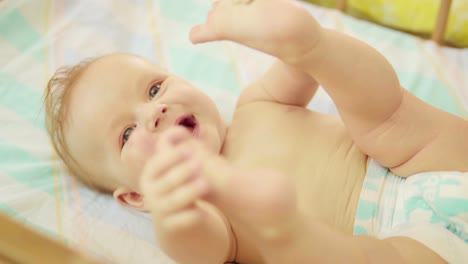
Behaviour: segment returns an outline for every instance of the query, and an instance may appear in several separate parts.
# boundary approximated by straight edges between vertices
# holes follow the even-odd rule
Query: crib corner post
[[[343,12],[346,12],[347,4],[347,0],[337,0],[337,9],[338,9]]]
[[[434,30],[432,34],[432,40],[438,44],[443,44],[444,40],[444,36],[446,31],[447,23],[449,17],[450,9],[452,2],[452,0],[440,0],[440,4],[439,11],[437,16],[437,20],[435,24]]]

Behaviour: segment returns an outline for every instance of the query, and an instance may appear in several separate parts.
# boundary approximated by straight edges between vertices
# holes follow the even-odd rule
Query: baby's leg
[[[462,119],[436,108],[420,100],[401,87],[397,76],[390,63],[375,49],[360,41],[344,34],[323,28],[321,38],[316,49],[306,56],[300,67],[316,79],[324,88],[335,102],[341,117],[354,140],[361,150],[400,176],[408,176],[418,172],[433,170],[451,170],[468,171],[468,164],[464,159],[468,154],[468,123]]]
[[[213,190],[207,199],[211,202],[216,205],[232,219],[249,227],[256,234],[260,236],[279,236],[282,230],[286,230],[297,214],[295,191],[294,185],[290,178],[283,174],[272,170],[242,170],[223,164],[224,168],[213,174],[209,173],[212,183]],[[224,171],[221,175],[219,171]]]
[[[266,263],[272,264],[295,263],[348,263],[348,260],[356,260],[352,263],[362,263],[362,253],[354,247],[349,238],[325,225],[315,222],[306,222],[297,209],[294,185],[288,176],[274,171],[260,170],[242,170],[230,167],[225,164],[218,163],[211,168],[217,167],[217,174],[212,175],[218,179],[211,178],[213,189],[212,193],[207,199],[221,209],[230,220],[248,231],[251,238],[255,243]],[[339,250],[339,254],[335,253]]]
[[[228,217],[233,222],[246,228],[265,262],[271,264],[296,263],[376,263],[380,264],[401,263],[445,263],[443,259],[427,247],[415,240],[402,237],[382,240],[367,236],[352,236],[344,234],[324,224],[301,217],[301,212],[297,210],[292,183],[286,175],[272,171],[244,171],[224,166],[220,171],[229,173],[218,174],[218,178],[211,196],[207,198],[219,207]]]
[[[349,241],[342,234],[325,225],[311,221],[306,222],[297,208],[295,184],[288,175],[272,170],[249,170],[236,168],[221,159],[212,159],[205,167],[205,174],[212,188],[211,193],[206,199],[220,209],[226,215],[229,220],[247,231],[266,262],[270,264],[299,263],[346,263],[350,259],[359,260],[361,257],[360,252],[351,245],[341,248],[344,240]],[[340,254],[335,254],[339,247]]]

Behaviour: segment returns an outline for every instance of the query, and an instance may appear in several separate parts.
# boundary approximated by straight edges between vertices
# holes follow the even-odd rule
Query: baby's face
[[[140,174],[145,163],[155,152],[156,141],[161,132],[172,126],[184,126],[194,137],[198,138],[211,150],[219,153],[224,139],[226,127],[213,101],[206,95],[178,77],[169,74],[160,68],[139,57],[129,55],[117,54],[100,58],[89,66],[72,89],[69,105],[69,119],[65,131],[65,141],[73,158],[77,161],[78,165],[86,170],[97,184],[107,183],[112,188],[124,186],[140,193],[138,183]]]

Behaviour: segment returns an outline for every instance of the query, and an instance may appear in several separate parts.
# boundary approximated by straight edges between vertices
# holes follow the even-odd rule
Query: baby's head
[[[145,163],[154,153],[156,141],[161,132],[172,126],[184,126],[195,137],[199,138],[210,150],[219,152],[223,144],[226,127],[213,101],[206,95],[183,80],[168,73],[159,67],[140,57],[126,54],[114,54],[83,62],[75,66],[58,70],[49,82],[45,95],[46,113],[46,124],[55,149],[72,173],[85,183],[99,190],[112,193],[118,201],[140,209],[145,209],[139,187],[139,177]]]

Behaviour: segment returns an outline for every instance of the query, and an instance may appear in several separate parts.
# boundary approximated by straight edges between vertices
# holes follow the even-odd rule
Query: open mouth
[[[199,125],[196,119],[193,115],[187,115],[177,119],[176,124],[178,126],[182,126],[186,128],[192,135],[197,135]]]

